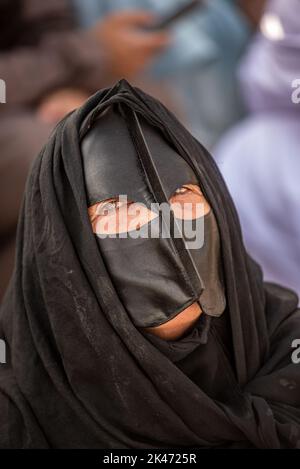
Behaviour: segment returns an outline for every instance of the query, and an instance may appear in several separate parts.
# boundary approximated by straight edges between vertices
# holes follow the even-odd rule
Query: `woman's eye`
[[[191,194],[203,196],[203,195],[199,187],[199,186],[192,184],[187,184],[175,189],[177,190],[173,193],[173,197],[177,195]]]
[[[185,194],[193,191],[192,190],[190,187],[186,186],[182,186],[182,187],[176,189],[176,190],[173,195],[173,196]]]
[[[181,194],[186,192],[190,190],[189,189],[185,187],[181,187],[177,189],[176,189],[175,193],[177,194]]]
[[[122,207],[131,205],[133,202],[125,200],[116,199],[112,199],[105,202],[104,202],[100,205],[98,207],[96,212],[97,216],[103,216],[111,214],[122,208]]]
[[[119,200],[113,200],[105,203],[100,207],[98,208],[97,213],[99,215],[105,215],[113,211],[114,211],[121,206],[121,204]]]

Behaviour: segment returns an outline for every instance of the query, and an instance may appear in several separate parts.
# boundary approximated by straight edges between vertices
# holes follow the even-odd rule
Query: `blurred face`
[[[158,215],[143,205],[130,200],[124,202],[119,196],[101,201],[89,207],[88,211],[94,234],[108,234],[128,232],[132,230],[138,230],[155,218]],[[169,199],[169,202],[176,218],[188,220],[195,219],[199,212],[200,205],[204,216],[210,211],[210,207],[203,194],[199,186],[194,184],[186,184],[176,189]],[[144,328],[148,331],[166,340],[174,340],[178,338],[192,326],[197,320],[202,312],[199,303],[195,302],[180,313],[174,318],[159,326]]]

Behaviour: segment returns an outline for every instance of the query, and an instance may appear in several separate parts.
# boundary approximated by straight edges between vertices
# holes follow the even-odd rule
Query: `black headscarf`
[[[87,101],[83,107],[67,116],[57,127],[34,164],[29,178],[19,222],[15,271],[1,310],[0,337],[5,339],[8,349],[7,365],[0,365],[0,448],[173,448],[180,447],[201,448],[224,447],[293,448],[300,446],[300,365],[292,362],[292,342],[300,337],[300,315],[297,309],[298,299],[294,293],[277,285],[264,283],[260,268],[245,251],[238,217],[230,195],[213,159],[162,104],[122,80],[115,87],[98,92]],[[215,387],[224,386],[227,392],[211,393],[188,375],[158,347],[134,326],[119,299],[101,257],[88,215],[80,149],[80,138],[103,109],[111,104],[121,102],[159,128],[178,151],[193,167],[204,195],[214,211],[220,232],[227,307],[220,320],[227,325],[233,357],[230,361],[220,343],[217,349],[212,340],[200,346],[205,353],[199,357],[199,365],[204,367],[210,380],[209,369],[214,370],[216,378]]]

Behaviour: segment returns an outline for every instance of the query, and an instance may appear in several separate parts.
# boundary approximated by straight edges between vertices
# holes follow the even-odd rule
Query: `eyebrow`
[[[101,201],[94,205],[96,205],[96,209],[97,208],[105,203],[110,202],[108,201],[113,201],[118,200],[119,196],[115,196],[117,197],[113,197],[106,199],[105,199]]]

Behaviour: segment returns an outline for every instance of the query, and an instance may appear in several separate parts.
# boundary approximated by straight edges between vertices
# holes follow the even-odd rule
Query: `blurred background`
[[[249,252],[263,267],[265,280],[273,281],[300,292],[300,155],[299,119],[300,108],[300,0],[199,0],[197,6],[171,20],[172,14],[186,5],[189,0],[52,0],[48,3],[37,0],[0,0],[0,79],[6,83],[6,103],[0,103],[0,303],[13,269],[17,221],[27,175],[31,165],[55,125],[65,114],[78,107],[93,93],[124,78],[161,100],[212,153],[228,185],[240,215],[245,243]]]

